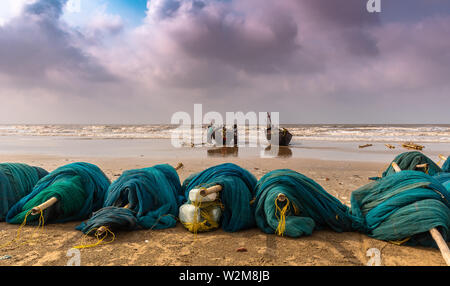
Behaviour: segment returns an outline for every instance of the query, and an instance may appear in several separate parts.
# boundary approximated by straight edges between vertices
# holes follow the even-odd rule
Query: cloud
[[[42,99],[42,107],[62,109],[56,118],[77,121],[77,115],[88,109],[90,114],[79,115],[80,120],[126,122],[169,121],[172,112],[191,109],[194,103],[203,103],[206,109],[221,111],[282,111],[282,121],[311,123],[316,122],[417,122],[416,112],[426,115],[424,120],[446,122],[450,119],[441,106],[448,106],[450,87],[447,78],[450,73],[449,40],[450,15],[444,14],[421,15],[417,20],[385,21],[380,15],[367,13],[365,9],[366,1],[292,0],[279,1],[257,0],[152,0],[148,2],[147,17],[140,26],[131,28],[124,25],[120,15],[111,15],[100,9],[83,27],[73,27],[61,19],[65,1],[40,0],[26,6],[19,15],[0,26],[0,96],[13,94],[18,98],[13,108],[19,110],[24,97],[31,94]],[[25,87],[30,90],[26,94],[19,91]],[[395,12],[390,10],[389,20]]]
[[[0,27],[0,74],[16,82],[18,86],[29,87],[29,86],[42,87],[64,88],[73,85],[70,83],[91,82],[106,82],[114,80],[114,76],[110,73],[98,62],[83,50],[79,45],[83,40],[83,36],[60,21],[66,1],[62,0],[55,1],[41,0],[25,6],[21,14]]]

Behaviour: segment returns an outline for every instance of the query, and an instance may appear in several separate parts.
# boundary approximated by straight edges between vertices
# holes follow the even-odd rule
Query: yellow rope
[[[26,225],[28,216],[31,214],[32,210],[28,211],[24,219],[24,220],[17,231],[16,236],[15,238],[8,242],[2,245],[0,245],[0,249],[1,249],[10,245],[17,241],[17,244],[20,240],[22,230],[25,225]],[[38,225],[33,233],[31,238],[19,244],[20,245],[26,244],[31,242],[32,240],[33,242],[34,235],[37,231],[41,230],[41,234],[43,232],[44,228],[44,221],[43,212],[44,211],[40,210],[40,215],[38,223]]]
[[[275,211],[275,215],[279,222],[276,230],[276,234],[282,236],[284,234],[286,226],[286,214],[289,208],[290,202],[288,198],[286,198],[287,203],[286,204],[282,210],[278,205],[278,201],[279,197],[283,194],[279,194],[275,200],[275,205],[276,209]],[[278,216],[278,212],[280,212],[280,216]]]
[[[397,245],[401,245],[410,240],[412,238],[410,237],[404,239],[403,240],[395,241],[388,241],[391,243]]]
[[[195,201],[191,202],[194,207],[194,216],[192,224],[188,222],[183,224],[190,232],[194,233],[195,239],[198,232],[204,232],[212,230],[218,228],[219,226],[218,222],[215,221],[210,213],[214,207],[220,206],[223,211],[224,205],[220,201],[220,199],[213,202],[207,202],[202,204],[200,197],[200,192],[198,192]],[[200,219],[204,218],[202,221],[198,221],[197,213],[200,209]],[[207,188],[200,188],[205,190]]]
[[[98,231],[99,228],[94,228],[92,229],[87,233],[83,236],[82,241],[83,241],[88,237],[89,233],[90,233],[95,230],[96,231],[95,236],[97,240],[97,242],[93,244],[82,244],[78,246],[74,246],[73,248],[78,249],[82,249],[95,247],[101,245],[112,243],[115,239],[115,234],[107,227],[105,227],[106,233],[107,234],[104,234],[102,238],[100,238],[101,234]],[[112,239],[109,241],[104,242],[104,240],[108,237],[108,233],[112,235]]]
[[[443,158],[446,158],[444,156],[440,154],[438,157],[439,157],[439,162],[438,160],[437,165],[440,165],[438,166],[442,167],[445,161]]]

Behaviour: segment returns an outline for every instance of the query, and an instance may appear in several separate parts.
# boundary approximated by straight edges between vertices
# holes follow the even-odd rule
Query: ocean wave
[[[293,135],[293,141],[313,140],[316,141],[357,141],[380,142],[403,142],[407,141],[422,142],[450,143],[450,125],[407,125],[403,126],[373,125],[334,125],[330,124],[322,125],[295,125],[291,124],[285,126]],[[0,125],[0,136],[44,136],[102,139],[171,139],[174,131],[178,131],[190,135],[192,139],[206,138],[205,128],[201,134],[197,134],[192,131],[191,126],[176,126],[168,124],[161,124],[159,125]],[[264,137],[265,129],[260,129],[256,126],[248,126],[245,128],[240,128],[246,135],[247,139],[252,140]]]

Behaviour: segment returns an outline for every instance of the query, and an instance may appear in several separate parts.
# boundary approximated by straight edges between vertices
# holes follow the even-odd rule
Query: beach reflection
[[[207,153],[208,157],[238,157],[239,153],[239,148],[237,147],[217,147],[215,148],[211,148],[207,150]]]
[[[290,147],[284,146],[278,146],[278,154],[275,156],[280,157],[287,158],[292,157],[293,153]],[[265,148],[265,152],[268,153],[271,151],[271,146],[269,146]]]
[[[241,150],[237,147],[217,147],[213,148],[209,148],[207,151],[207,157],[236,157],[243,156],[247,155],[251,153],[256,153],[258,149],[252,148],[241,148]],[[272,154],[277,157],[285,158],[289,158],[293,156],[293,152],[292,152],[291,148],[283,146],[279,146],[277,154]],[[271,148],[270,146],[265,148],[265,152],[267,155],[271,154]]]

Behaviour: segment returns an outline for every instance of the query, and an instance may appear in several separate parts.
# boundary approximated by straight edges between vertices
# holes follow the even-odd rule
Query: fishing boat
[[[290,144],[293,135],[285,128],[278,128],[277,132],[278,134],[279,140],[278,145],[281,146],[287,146]],[[268,117],[266,136],[267,140],[273,144],[277,145],[277,142],[272,142],[272,133],[274,133],[273,129],[272,131],[272,126],[271,117],[269,113],[267,113]]]

